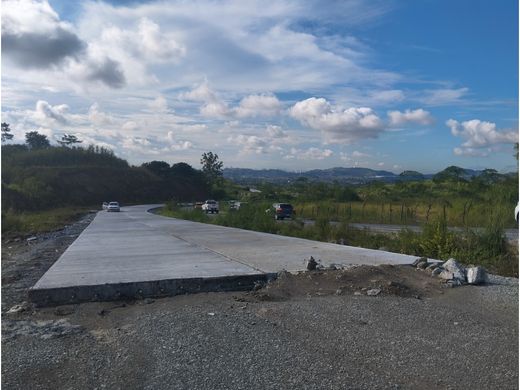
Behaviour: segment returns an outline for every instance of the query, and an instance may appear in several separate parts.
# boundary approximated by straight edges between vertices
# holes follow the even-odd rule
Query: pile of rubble
[[[416,260],[412,265],[418,269],[430,272],[432,276],[435,276],[445,281],[446,285],[450,287],[458,286],[466,284],[477,285],[486,283],[488,279],[486,270],[482,267],[476,266],[465,267],[458,263],[455,259],[451,258],[444,263],[438,262],[428,262],[427,258],[423,257]]]

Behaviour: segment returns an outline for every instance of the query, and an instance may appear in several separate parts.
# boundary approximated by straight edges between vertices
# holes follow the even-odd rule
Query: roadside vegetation
[[[161,215],[220,225],[314,240],[374,249],[384,249],[393,252],[445,260],[453,257],[465,264],[476,264],[484,266],[494,273],[518,277],[518,252],[514,246],[506,241],[503,222],[505,210],[497,211],[481,230],[466,229],[461,232],[452,232],[448,230],[447,221],[441,217],[422,225],[422,233],[417,233],[405,228],[397,234],[375,234],[366,230],[352,228],[349,224],[350,220],[343,219],[337,223],[332,223],[328,218],[318,217],[313,224],[305,224],[301,218],[282,222],[275,221],[272,213],[266,212],[272,203],[264,202],[244,204],[239,210],[224,210],[217,216],[209,216],[200,210],[179,207],[175,202],[170,202],[160,211]]]
[[[4,123],[2,129],[2,232],[6,235],[35,233],[55,229],[90,209],[100,209],[101,202],[116,200],[124,205],[144,203],[168,203],[163,215],[265,232],[378,249],[383,247],[391,251],[441,259],[452,257],[466,263],[479,263],[503,275],[518,275],[517,250],[506,242],[503,229],[518,226],[512,213],[518,199],[518,174],[500,174],[494,170],[488,169],[475,176],[468,176],[464,169],[451,166],[427,180],[416,172],[402,173],[403,180],[392,183],[375,182],[354,186],[343,183],[312,181],[305,177],[284,184],[256,183],[254,187],[236,184],[223,177],[223,164],[216,153],[208,152],[201,156],[201,171],[183,162],[171,164],[163,161],[152,161],[134,167],[107,148],[96,146],[79,146],[82,141],[66,133],[57,146],[51,146],[47,137],[34,131],[27,133],[25,144],[4,144],[12,139],[9,126]],[[421,234],[404,229],[398,235],[382,235],[354,229],[348,225],[355,222],[424,226]],[[211,198],[220,201],[222,213],[212,219],[201,212],[178,207],[178,203],[200,201]],[[293,203],[297,219],[284,223],[276,223],[272,215],[265,212],[275,202]],[[228,210],[224,201],[233,199],[243,203],[239,210]],[[462,227],[462,232],[451,232],[448,227]],[[304,220],[313,220],[314,224],[305,224]]]

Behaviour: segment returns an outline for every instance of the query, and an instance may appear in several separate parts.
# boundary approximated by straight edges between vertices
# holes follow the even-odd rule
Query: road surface
[[[120,213],[101,211],[77,239],[35,285],[29,292],[32,301],[41,305],[87,301],[120,299],[124,297],[142,297],[202,291],[241,289],[250,287],[257,281],[265,281],[281,270],[296,271],[304,270],[306,266],[305,260],[312,256],[326,266],[333,264],[344,266],[355,264],[411,264],[416,257],[387,252],[339,245],[176,219],[159,216],[147,211],[160,205],[145,205],[122,208]]]

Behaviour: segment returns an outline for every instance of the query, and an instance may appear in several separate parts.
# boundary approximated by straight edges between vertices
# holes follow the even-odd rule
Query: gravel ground
[[[39,253],[47,254],[46,267],[60,254],[52,249],[54,240],[58,248],[64,241],[58,236],[38,242],[47,244],[39,250],[32,243],[31,250],[18,252],[11,247],[10,264],[3,264],[2,277],[11,277],[19,266],[19,278],[2,286],[2,384],[8,389],[518,389],[518,279],[491,276],[489,285],[442,289],[426,284],[425,274],[409,269],[371,272],[357,271],[360,276],[353,281],[340,271],[292,277],[252,293],[210,293],[141,301],[94,303],[39,309],[29,308],[18,313],[8,314],[3,310],[24,299],[23,291],[45,267],[30,271],[31,264],[38,261]],[[408,286],[407,293],[395,294],[388,288],[376,296],[354,295],[362,285],[370,288],[391,278]],[[336,291],[337,283],[346,283],[345,290]]]

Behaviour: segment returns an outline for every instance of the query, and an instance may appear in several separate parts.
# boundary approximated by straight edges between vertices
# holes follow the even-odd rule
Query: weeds
[[[361,230],[350,227],[348,218],[344,218],[339,222],[331,223],[328,218],[320,217],[312,224],[306,224],[299,218],[281,223],[275,221],[273,215],[267,212],[270,203],[251,205],[245,205],[238,210],[220,214],[212,219],[199,210],[179,210],[169,206],[162,211],[163,215],[226,226],[282,235],[374,249],[384,249],[393,252],[445,260],[453,257],[463,263],[481,265],[498,274],[518,277],[518,255],[512,246],[507,243],[504,233],[502,214],[508,210],[497,211],[483,230],[473,230],[468,228],[460,233],[448,230],[447,220],[441,217],[424,225],[421,233],[405,229],[396,234],[375,234],[367,230]]]

